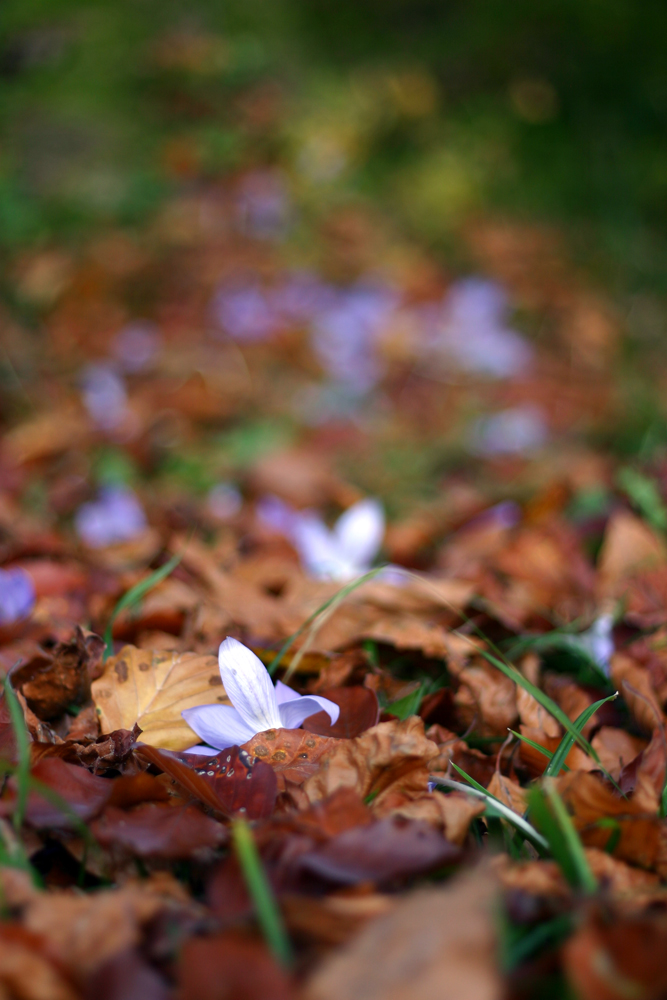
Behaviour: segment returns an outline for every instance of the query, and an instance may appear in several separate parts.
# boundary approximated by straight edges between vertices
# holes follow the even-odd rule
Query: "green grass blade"
[[[599,764],[599,758],[596,752],[589,742],[577,731],[572,722],[563,710],[547,695],[522,675],[520,671],[510,664],[506,663],[484,650],[478,650],[479,654],[517,684],[530,694],[552,715],[556,718],[566,732],[572,736],[573,741],[577,742],[594,761]]]
[[[343,587],[328,599],[314,612],[310,615],[298,630],[287,639],[267,668],[269,674],[273,676],[280,665],[284,656],[299,637],[310,626],[324,613],[334,605],[341,603],[343,599],[364,583],[374,578],[386,567],[383,565],[372,570]],[[294,664],[290,669],[294,671]]]
[[[508,731],[519,740],[525,743],[550,760],[553,758],[553,752],[520,733],[508,727]]]
[[[13,822],[17,833],[21,830],[24,820],[29,788],[31,760],[31,750],[23,711],[8,676],[4,681],[4,694],[8,708],[17,746],[18,761],[15,773],[17,784],[17,796],[16,805],[13,815]]]
[[[403,721],[413,715],[417,714],[426,692],[426,685],[422,684],[419,688],[402,698],[387,705],[384,709],[385,712]]]
[[[471,783],[467,785],[449,778],[442,778],[432,774],[429,779],[438,785],[455,790],[462,791],[475,797],[486,800],[489,807],[495,811],[493,815],[499,815],[513,826],[528,840],[541,851],[549,851],[549,845],[546,839],[526,820],[520,816],[485,789],[459,768],[455,769]]]
[[[276,959],[285,967],[291,967],[293,960],[291,945],[278,907],[256,846],[251,828],[244,819],[235,819],[232,824],[232,838],[244,879],[255,908],[256,914],[268,946]]]
[[[113,626],[115,621],[122,612],[137,605],[149,591],[170,575],[183,558],[182,553],[177,553],[169,561],[132,587],[122,596],[111,614],[103,637],[105,642],[104,661],[108,659],[112,653],[113,645]]]
[[[544,773],[546,777],[556,776],[565,765],[565,761],[574,743],[574,739],[570,732],[565,732],[561,741]],[[583,711],[572,724],[574,729],[580,733],[588,722],[599,708],[606,703],[618,697],[618,692],[613,694],[596,702]]]
[[[572,886],[590,894],[597,890],[597,882],[591,870],[580,838],[552,779],[546,779],[541,787],[533,789],[529,794],[529,811],[548,842],[551,853],[560,866],[566,879]]]

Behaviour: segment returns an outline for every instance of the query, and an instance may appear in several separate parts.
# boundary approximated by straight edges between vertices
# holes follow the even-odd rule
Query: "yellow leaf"
[[[131,730],[136,722],[142,729],[141,741],[160,748],[181,751],[198,742],[198,738],[181,716],[183,709],[208,704],[230,704],[221,682],[217,658],[211,655],[145,650],[128,645],[107,661],[103,675],[92,684],[92,694],[100,715],[102,734],[123,728]]]

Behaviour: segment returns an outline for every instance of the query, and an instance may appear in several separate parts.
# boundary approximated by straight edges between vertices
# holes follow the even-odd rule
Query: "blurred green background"
[[[137,225],[175,188],[257,163],[279,162],[298,178],[302,203],[320,207],[344,196],[379,202],[407,232],[437,248],[455,246],[457,229],[474,214],[494,214],[556,223],[566,230],[573,253],[614,292],[629,316],[653,314],[667,288],[667,75],[663,46],[667,33],[667,5],[656,0],[554,0],[501,2],[497,0],[166,0],[4,0],[0,8],[0,242],[6,251],[54,240],[74,240],[101,224]]]

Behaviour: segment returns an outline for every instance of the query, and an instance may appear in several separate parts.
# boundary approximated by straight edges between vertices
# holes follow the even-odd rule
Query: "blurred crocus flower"
[[[530,364],[533,354],[530,344],[518,333],[508,327],[506,322],[507,300],[504,290],[494,282],[477,278],[469,278],[454,283],[445,298],[440,318],[431,328],[430,347],[460,370],[494,378],[509,378],[521,374]]]
[[[35,591],[32,579],[26,571],[19,567],[14,567],[7,569],[0,569],[0,625],[8,625],[28,616],[31,612],[35,602]]]
[[[161,346],[161,336],[157,325],[148,321],[135,321],[124,326],[116,335],[111,345],[111,349],[117,361],[124,371],[133,374],[143,371],[150,367],[154,362]]]
[[[312,340],[313,348],[322,366],[332,379],[344,384],[360,396],[372,389],[381,378],[383,369],[377,351],[378,338],[398,306],[399,299],[396,293],[382,286],[358,285],[352,288],[339,291],[329,306],[314,318]]]
[[[470,447],[474,453],[483,457],[490,457],[502,455],[527,455],[538,450],[545,444],[548,434],[545,418],[540,409],[531,405],[524,405],[508,409],[477,421],[472,430]]]
[[[236,208],[239,227],[246,234],[257,239],[272,240],[284,238],[288,229],[290,217],[290,204],[284,182],[280,174],[275,171],[254,171],[246,175],[241,183],[237,199]]]
[[[219,646],[219,669],[225,691],[234,706],[212,704],[187,709],[182,712],[184,719],[206,745],[192,747],[188,752],[209,753],[245,743],[258,733],[277,728],[296,729],[310,716],[322,710],[326,711],[333,724],[337,721],[340,709],[334,702],[320,696],[302,696],[279,681],[275,688],[266,668],[256,655],[236,639],[228,637]]]
[[[123,422],[127,414],[127,393],[124,381],[112,365],[100,363],[87,365],[82,374],[81,381],[83,402],[93,421],[103,430],[112,431]]]
[[[382,505],[375,499],[365,499],[356,503],[343,513],[332,529],[328,528],[321,517],[312,510],[296,511],[275,497],[269,497],[260,503],[257,508],[259,519],[264,525],[288,538],[296,549],[307,572],[318,579],[349,580],[367,573],[381,546],[385,529],[385,520]]]
[[[243,342],[258,342],[268,338],[277,332],[281,325],[281,317],[273,305],[269,296],[255,279],[227,284],[219,288],[213,300],[212,307],[215,318],[223,330],[236,340]]]
[[[145,530],[147,523],[145,514],[135,494],[127,488],[120,486],[110,486],[102,488],[98,500],[83,504],[78,510],[75,516],[75,527],[80,538],[91,548],[100,548],[122,542],[130,541]]]

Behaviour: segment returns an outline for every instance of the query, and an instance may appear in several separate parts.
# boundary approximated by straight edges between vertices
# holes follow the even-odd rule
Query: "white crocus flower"
[[[258,733],[277,728],[296,729],[310,716],[322,710],[326,711],[333,725],[337,720],[340,710],[338,705],[324,697],[311,695],[302,696],[281,682],[274,686],[265,666],[255,654],[236,639],[228,637],[221,644],[219,650],[219,667],[224,688],[234,707],[214,704],[186,709],[181,713],[188,724],[207,745],[190,748],[189,752],[211,753],[235,745],[242,745]]]
[[[381,546],[385,530],[384,509],[379,501],[369,498],[357,502],[342,514],[330,530],[321,517],[312,510],[296,511],[274,496],[265,499],[259,507],[259,518],[269,527],[288,537],[295,547],[307,572],[319,579],[347,581],[367,573]]]

